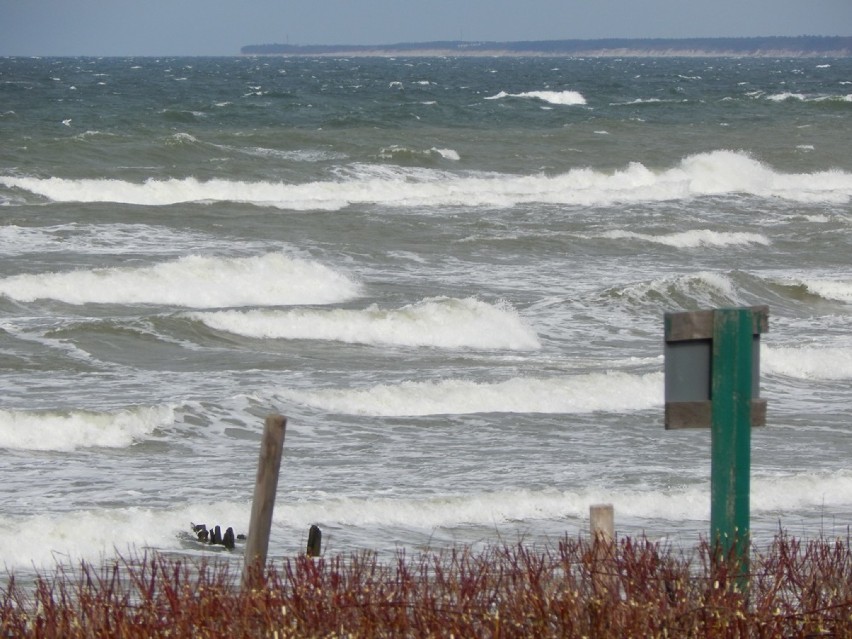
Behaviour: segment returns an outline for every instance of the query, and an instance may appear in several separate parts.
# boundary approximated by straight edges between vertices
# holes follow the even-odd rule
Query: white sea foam
[[[280,390],[276,394],[285,399],[335,413],[377,416],[405,416],[501,412],[516,413],[580,413],[643,410],[660,406],[663,401],[662,373],[639,375],[615,372],[545,378],[521,377],[495,383],[481,383],[460,379],[449,379],[421,382],[409,381],[398,384],[386,384],[360,389]]]
[[[508,207],[519,204],[537,202],[568,205],[605,205],[620,202],[650,202],[688,199],[696,197],[741,194],[807,203],[848,203],[852,197],[852,173],[836,170],[797,174],[780,173],[744,153],[728,151],[715,151],[686,157],[677,167],[655,172],[639,163],[631,163],[625,168],[611,173],[580,167],[559,175],[457,174],[446,171],[394,166],[354,165],[341,170],[341,179],[300,184],[214,180],[204,182],[193,178],[148,181],[141,183],[101,179],[70,180],[62,178],[0,177],[0,184],[34,193],[54,201],[115,202],[144,205],[167,205],[183,202],[235,201],[294,210],[337,210],[353,204],[370,204],[411,207],[480,206]],[[388,153],[408,152],[390,149]]]
[[[316,262],[288,257],[279,252],[261,256],[244,258],[221,258],[192,256],[141,268],[104,268],[56,273],[19,275],[0,279],[0,294],[20,301],[29,302],[38,299],[55,299],[71,304],[100,303],[127,304],[164,304],[197,308],[213,307],[336,303],[354,297],[359,293],[359,285],[348,276]]]
[[[131,507],[124,508],[79,510],[64,513],[55,512],[23,517],[4,517],[0,524],[0,535],[7,539],[15,539],[15,543],[0,548],[0,562],[6,569],[53,568],[58,563],[72,566],[82,560],[98,564],[104,559],[119,554],[128,559],[149,549],[172,550],[181,549],[180,535],[189,530],[189,523],[200,516],[212,515],[209,520],[239,526],[248,521],[250,506],[231,504],[184,506],[168,510]],[[235,532],[247,532],[243,528]]]
[[[852,347],[816,347],[806,346],[784,347],[772,347],[765,344],[761,348],[761,365],[765,372],[782,375],[798,379],[821,380],[839,380],[852,379]]]
[[[567,90],[563,91],[543,91],[533,91],[511,94],[503,91],[493,96],[484,98],[490,100],[502,99],[507,97],[537,99],[551,104],[572,106],[573,105],[586,105],[586,98],[579,92]]]
[[[120,448],[127,447],[151,434],[155,429],[171,425],[174,421],[174,411],[168,406],[140,407],[113,412],[71,411],[16,411],[0,410],[0,448],[19,450],[58,451],[72,451],[80,448],[99,447]]]
[[[533,350],[540,348],[540,343],[534,331],[526,325],[516,311],[506,303],[492,305],[473,298],[459,299],[442,297],[429,299],[397,309],[383,310],[374,305],[364,310],[335,309],[331,310],[300,309],[285,311],[271,310],[227,311],[195,313],[189,315],[215,329],[258,338],[334,340],[343,342],[378,345],[422,346],[442,348]]]
[[[785,92],[781,92],[783,93],[774,94],[767,96],[766,99],[773,101],[780,102],[790,100],[806,101],[807,97],[803,94],[799,93]]]
[[[770,245],[770,240],[765,236],[760,234],[744,232],[721,232],[704,229],[697,229],[688,231],[658,235],[616,230],[603,233],[601,237],[613,239],[637,239],[649,242],[680,248],[714,247],[760,245]]]

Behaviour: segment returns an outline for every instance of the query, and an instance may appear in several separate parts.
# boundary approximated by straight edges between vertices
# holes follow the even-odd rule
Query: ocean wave
[[[113,224],[92,224],[73,223],[53,226],[33,227],[12,225],[0,226],[0,255],[21,255],[29,253],[57,252],[112,255],[135,254],[186,255],[202,244],[209,250],[228,250],[234,245],[230,239],[153,225],[121,223]],[[258,241],[243,243],[241,247],[261,250],[269,244]]]
[[[798,102],[818,103],[823,102],[847,102],[852,101],[852,95],[827,95],[823,94],[817,95],[808,95],[800,93],[786,92],[768,95],[765,99],[776,102],[785,102],[789,101]]]
[[[834,300],[844,302],[852,302],[852,280],[841,280],[815,279],[813,280],[804,280],[801,282],[806,288],[810,292],[826,299]]]
[[[394,145],[380,149],[379,157],[383,159],[394,160],[428,160],[440,158],[455,161],[461,160],[458,152],[452,149],[441,149],[434,147],[427,149],[413,149],[408,147],[397,145]]]
[[[140,407],[114,412],[70,411],[18,411],[0,410],[0,448],[16,450],[51,451],[71,451],[83,448],[101,447],[124,448],[148,436],[156,429],[173,424],[175,418],[173,409],[166,406]]]
[[[650,304],[687,309],[698,307],[709,307],[728,306],[742,303],[733,280],[728,274],[705,271],[686,275],[678,275],[630,284],[607,290],[602,294],[606,297],[619,299],[632,304]]]
[[[687,103],[689,101],[685,99],[671,99],[649,98],[645,99],[641,98],[637,98],[631,101],[610,103],[610,106],[631,106],[669,104]]]
[[[773,94],[766,96],[766,99],[771,101],[778,102],[786,101],[790,100],[795,101],[803,101],[807,100],[807,96],[803,94],[799,93],[785,92],[781,92],[783,93]]]
[[[123,304],[162,304],[198,308],[258,305],[322,304],[340,302],[359,295],[359,285],[347,276],[319,263],[288,257],[278,252],[261,256],[244,258],[223,258],[192,256],[141,268],[104,268],[56,273],[18,275],[0,279],[0,294],[22,302],[29,302],[39,299],[53,299],[72,304],[100,303]]]
[[[688,231],[658,235],[616,230],[603,233],[601,237],[611,239],[633,239],[680,248],[717,247],[759,245],[767,245],[771,244],[770,240],[762,234],[743,232],[719,232],[706,229],[697,229]]]
[[[287,311],[267,310],[207,312],[188,315],[212,328],[255,338],[328,340],[373,345],[424,346],[439,348],[454,348],[535,350],[541,347],[535,332],[526,326],[516,311],[506,303],[492,305],[473,298],[460,299],[441,297],[428,299],[398,309],[384,310],[374,305],[364,310],[335,309],[331,310],[300,309]]]
[[[687,156],[675,167],[656,172],[639,163],[631,163],[626,168],[612,172],[597,171],[591,168],[578,168],[559,175],[457,174],[442,170],[406,167],[359,165],[349,166],[337,180],[299,184],[221,180],[200,181],[194,178],[157,180],[135,183],[120,180],[17,177],[0,176],[0,183],[8,188],[21,189],[57,202],[114,202],[153,206],[161,206],[184,202],[241,202],[293,210],[338,210],[353,204],[369,204],[408,207],[484,206],[505,207],[534,202],[568,205],[604,205],[616,203],[671,201],[698,197],[743,194],[764,198],[776,198],[805,203],[848,203],[852,197],[852,173],[836,170],[796,174],[781,173],[743,152],[715,151]]]
[[[296,162],[301,162],[310,163],[337,160],[344,160],[347,156],[343,153],[329,150],[313,149],[307,149],[285,150],[256,146],[245,147],[210,143],[212,147],[230,152],[234,152],[250,156],[266,158],[273,158]]]
[[[663,402],[663,373],[638,375],[619,372],[607,372],[582,375],[545,378],[520,377],[497,383],[482,383],[458,379],[380,385],[364,389],[279,390],[275,395],[289,401],[336,413],[375,416],[413,416],[502,412],[511,413],[568,413],[615,412],[647,409],[661,406]]]
[[[537,99],[551,104],[571,106],[576,105],[586,105],[586,98],[579,92],[567,90],[563,91],[542,91],[532,91],[513,94],[502,91],[495,95],[484,98],[490,100],[495,100],[509,97],[512,98],[520,98]]]
[[[441,527],[485,526],[498,532],[515,526],[520,522],[553,521],[572,527],[566,520],[585,521],[592,503],[612,503],[617,519],[655,519],[674,522],[710,520],[710,482],[698,485],[676,485],[666,488],[615,488],[591,487],[576,489],[513,489],[457,494],[358,497],[318,492],[280,499],[273,515],[273,527],[290,535],[302,534],[315,523],[323,528],[377,531],[393,528],[429,532]],[[218,503],[194,502],[163,508],[130,507],[80,510],[5,517],[0,521],[0,536],[16,542],[0,546],[0,561],[8,570],[54,568],[58,562],[73,566],[82,560],[94,562],[119,554],[128,559],[145,548],[186,553],[189,521],[220,522],[234,526],[237,532],[246,532],[251,504],[222,501]],[[751,482],[751,507],[753,516],[829,508],[846,508],[852,505],[852,474],[847,472],[815,473],[754,476]]]
[[[778,277],[769,279],[770,283],[781,290],[785,295],[799,299],[812,296],[829,301],[851,303],[852,299],[852,280],[821,278]],[[809,221],[824,222],[828,220],[816,218]]]
[[[220,504],[199,504],[195,506],[182,506],[166,510],[134,507],[78,510],[67,512],[55,512],[19,517],[4,517],[0,524],[0,535],[15,542],[0,549],[0,561],[8,569],[46,568],[53,569],[59,563],[72,566],[81,561],[96,562],[117,555],[130,559],[147,548],[162,550],[182,550],[180,532],[188,531],[190,521],[209,514],[214,515],[212,521],[233,522],[237,525],[248,521],[250,505]]]
[[[540,520],[563,520],[567,517],[587,519],[590,504],[611,503],[618,518],[660,519],[677,522],[686,520],[707,521],[710,515],[710,485],[674,486],[668,489],[659,490],[589,488],[580,490],[509,490],[463,495],[448,495],[415,499],[387,498],[373,498],[365,499],[336,497],[285,505],[280,516],[304,528],[311,524],[369,527],[388,526],[413,527],[428,530],[443,526],[450,527],[473,525],[497,526]],[[751,481],[752,494],[751,498],[752,510],[755,514],[804,509],[852,505],[852,474],[813,473],[755,477]]]
[[[764,372],[798,379],[811,380],[841,380],[852,379],[852,347],[813,347],[805,346],[783,347],[769,346],[765,344],[761,346],[761,366]]]

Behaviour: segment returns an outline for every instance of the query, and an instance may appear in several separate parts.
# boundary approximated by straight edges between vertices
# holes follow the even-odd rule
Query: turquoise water
[[[290,418],[270,549],[274,555],[302,550],[310,524],[320,524],[328,551],[554,538],[586,529],[589,504],[613,502],[618,532],[690,544],[707,531],[709,514],[709,433],[663,431],[662,315],[668,311],[755,304],[770,305],[770,332],[763,337],[761,394],[769,400],[768,426],[753,435],[752,526],[758,538],[783,527],[798,535],[844,534],[852,518],[849,380],[852,376],[852,203],[852,60],[459,58],[377,59],[228,58],[0,59],[0,449],[0,533],[20,541],[0,551],[4,563],[14,570],[147,547],[187,554],[205,553],[189,536],[189,521],[246,528],[263,417],[277,411]]]

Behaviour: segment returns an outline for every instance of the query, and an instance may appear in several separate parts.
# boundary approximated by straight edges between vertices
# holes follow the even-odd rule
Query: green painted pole
[[[745,308],[715,309],[712,360],[711,400],[711,542],[716,545],[717,559],[728,560],[742,592],[748,585],[750,464],[753,322],[751,309]]]

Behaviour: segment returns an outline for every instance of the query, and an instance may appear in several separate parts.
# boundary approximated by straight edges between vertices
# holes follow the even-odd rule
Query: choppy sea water
[[[272,557],[302,551],[310,524],[322,527],[326,551],[413,549],[517,540],[545,541],[585,531],[590,504],[612,502],[618,532],[691,545],[709,526],[709,432],[663,430],[663,312],[768,303],[771,331],[763,336],[761,394],[769,400],[768,425],[752,434],[752,528],[758,540],[782,528],[801,536],[845,534],[852,521],[852,241],[852,59],[329,59],[243,58],[32,59],[0,58],[0,537],[0,562],[14,572],[149,548],[192,555],[209,552],[189,535],[190,520],[246,530],[264,416],[277,411],[289,418],[270,549]]]

